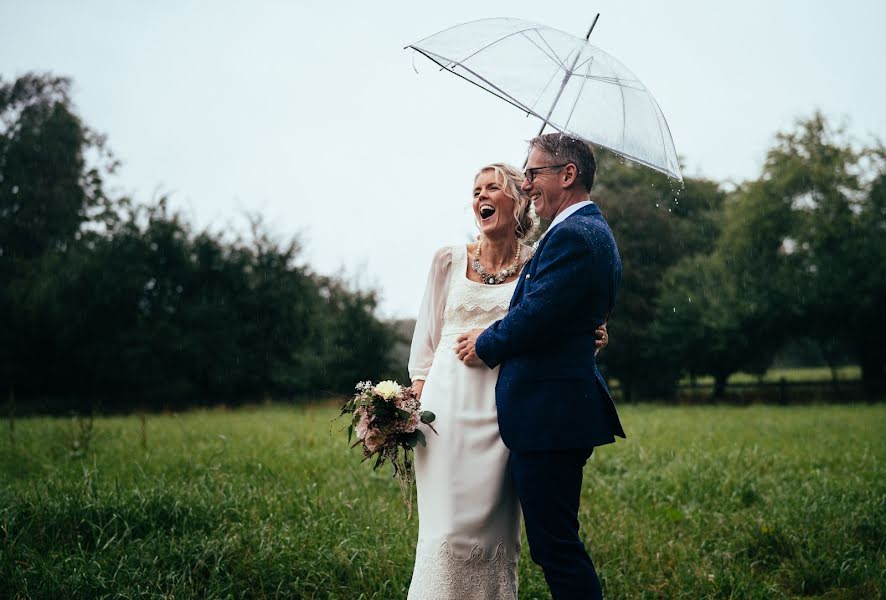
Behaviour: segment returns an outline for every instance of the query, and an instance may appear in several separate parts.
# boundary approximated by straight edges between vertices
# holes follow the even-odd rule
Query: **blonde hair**
[[[514,200],[514,216],[516,223],[515,232],[518,240],[529,237],[537,225],[537,220],[535,216],[529,196],[522,191],[521,185],[524,180],[523,174],[514,167],[506,163],[492,163],[481,168],[475,176],[475,180],[481,174],[487,171],[493,171],[497,179],[502,186],[502,190],[506,195]]]

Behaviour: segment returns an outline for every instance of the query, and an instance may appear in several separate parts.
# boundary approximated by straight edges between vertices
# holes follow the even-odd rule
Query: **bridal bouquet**
[[[424,433],[418,428],[420,423],[426,424],[436,433],[431,423],[436,419],[431,411],[421,411],[420,401],[411,387],[403,387],[393,381],[388,380],[373,384],[369,380],[356,384],[356,394],[342,406],[340,416],[347,414],[353,415],[347,430],[349,444],[356,432],[356,440],[350,447],[362,446],[364,461],[376,455],[374,470],[379,468],[388,460],[392,465],[410,517],[412,512],[412,489],[415,479],[414,467],[411,459],[413,451],[417,444],[427,445]]]

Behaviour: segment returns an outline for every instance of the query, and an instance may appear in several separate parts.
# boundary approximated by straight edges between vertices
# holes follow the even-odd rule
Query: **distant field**
[[[831,370],[826,367],[808,367],[806,368],[787,368],[769,369],[762,378],[755,375],[744,373],[736,373],[729,377],[727,384],[741,384],[762,382],[767,383],[776,383],[784,379],[789,382],[829,382],[832,378]],[[856,381],[861,379],[861,371],[858,366],[850,365],[836,368],[838,381]],[[713,377],[701,377],[696,380],[697,385],[713,385],[714,381]],[[690,383],[688,378],[680,382],[686,384]]]
[[[832,374],[830,369],[826,367],[805,367],[801,368],[776,368],[770,369],[761,377],[757,375],[746,373],[735,373],[728,378],[727,385],[768,384],[778,383],[784,379],[787,383],[827,383],[832,381]],[[855,365],[837,367],[837,382],[856,382],[861,380],[861,368]],[[715,378],[709,376],[697,377],[695,383],[697,387],[713,387]],[[620,389],[620,383],[616,378],[612,378],[607,381],[611,389]],[[691,386],[691,379],[686,377],[679,381],[681,386]]]
[[[213,411],[147,417],[145,448],[137,417],[97,419],[87,450],[82,449],[88,435],[69,419],[34,418],[16,421],[13,437],[3,420],[0,439],[0,598],[310,598],[385,599],[405,597],[411,571],[417,521],[406,521],[396,484],[387,471],[374,473],[346,445],[330,406],[309,408],[269,407],[231,412]],[[886,598],[886,405],[774,407],[626,407],[621,411],[629,439],[597,450],[585,471],[582,532],[599,568],[608,598]],[[542,576],[525,551],[520,564],[520,598],[547,598]]]

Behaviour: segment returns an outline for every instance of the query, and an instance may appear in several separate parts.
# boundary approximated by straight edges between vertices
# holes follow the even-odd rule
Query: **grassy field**
[[[397,486],[387,471],[375,473],[347,448],[330,407],[307,408],[262,407],[253,410],[197,412],[147,418],[144,445],[138,417],[96,419],[91,434],[69,419],[19,419],[11,435],[4,421],[0,445],[0,598],[404,598],[411,572],[417,520],[406,521]],[[626,407],[621,411],[629,439],[597,450],[587,466],[581,517],[584,537],[597,563],[608,598],[886,598],[886,405],[782,407]],[[547,598],[542,575],[525,551],[520,563],[520,598]]]

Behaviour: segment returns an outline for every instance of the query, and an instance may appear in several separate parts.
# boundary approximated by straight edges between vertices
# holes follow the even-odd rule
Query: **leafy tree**
[[[91,234],[47,267],[62,274],[44,282],[42,298],[31,298],[33,310],[54,323],[54,341],[60,350],[44,361],[43,368],[52,371],[59,387],[49,391],[60,393],[76,390],[85,395],[102,394],[118,406],[231,402],[314,393],[321,391],[349,392],[358,379],[376,378],[389,370],[387,349],[393,340],[388,327],[375,317],[375,293],[350,289],[340,279],[317,276],[298,263],[300,249],[296,239],[284,244],[275,242],[256,219],[251,239],[227,242],[207,232],[194,235],[178,214],[170,213],[162,200],[158,205],[138,208],[106,234]],[[50,313],[49,306],[78,306],[77,314]]]
[[[714,397],[723,397],[729,375],[741,369],[763,373],[771,362],[771,353],[760,350],[753,330],[746,329],[746,324],[752,321],[748,305],[743,302],[742,292],[737,286],[737,279],[729,271],[726,263],[718,253],[686,257],[666,272],[661,293],[657,301],[657,314],[653,328],[653,339],[668,349],[673,371],[693,377],[710,374],[715,378]]]
[[[684,257],[710,251],[720,231],[720,216],[725,194],[714,181],[686,178],[684,189],[676,190],[666,178],[642,167],[620,161],[612,155],[600,152],[598,178],[592,197],[601,207],[617,240],[624,271],[615,312],[610,318],[609,329],[614,343],[601,356],[601,366],[620,381],[627,401],[636,395],[661,397],[672,395],[679,374],[670,340],[656,338],[657,302],[666,270]]]
[[[207,231],[196,233],[180,215],[167,209],[165,198],[153,206],[134,206],[125,198],[107,198],[102,190],[102,177],[116,166],[99,137],[84,126],[71,107],[69,79],[28,75],[9,85],[0,81],[0,243],[0,375],[9,382],[21,381],[24,394],[65,398],[63,409],[89,407],[96,397],[104,397],[104,407],[228,401],[307,394],[318,390],[349,391],[358,379],[376,378],[390,371],[389,349],[395,341],[389,327],[376,319],[376,293],[352,288],[338,278],[317,276],[301,263],[298,241],[276,242],[257,219],[252,220],[252,238],[228,240]],[[89,167],[85,155],[99,155],[99,166]]]
[[[886,149],[881,147],[872,152],[877,164],[878,173],[866,188],[865,202],[859,211],[856,220],[857,228],[852,240],[851,257],[858,262],[853,265],[852,272],[857,277],[853,282],[852,293],[857,300],[847,320],[846,337],[849,343],[856,351],[862,371],[864,385],[869,394],[883,396],[886,392],[886,350],[882,341],[886,334],[886,236]]]
[[[779,133],[759,179],[739,187],[727,202],[723,233],[712,255],[688,259],[670,271],[659,304],[658,330],[660,338],[678,340],[681,369],[691,375],[706,373],[716,376],[716,393],[721,395],[728,375],[738,370],[763,372],[786,342],[809,336],[816,340],[823,355],[834,361],[848,344],[865,365],[866,381],[881,379],[883,359],[877,341],[884,330],[881,312],[872,308],[883,295],[883,237],[884,217],[877,203],[877,178],[869,176],[872,169],[882,174],[882,161],[872,157],[871,150],[855,150],[842,132],[832,130],[820,114],[798,123],[795,131]]]
[[[796,130],[777,135],[777,145],[769,152],[764,173],[772,183],[774,197],[789,203],[797,217],[791,245],[799,263],[795,276],[801,310],[801,328],[812,332],[826,352],[844,342],[853,350],[862,368],[865,387],[872,393],[886,392],[886,353],[881,342],[886,329],[882,307],[886,297],[886,216],[883,209],[883,183],[886,176],[886,164],[882,152],[875,148],[858,148],[842,129],[831,127],[820,113],[798,123]]]
[[[391,366],[391,350],[398,338],[391,326],[380,321],[373,316],[376,309],[378,300],[375,291],[350,290],[339,278],[321,278],[321,292],[325,301],[321,314],[324,335],[318,356],[321,360],[317,367],[323,379],[317,385],[323,389],[340,393],[351,393],[356,382],[399,372]]]
[[[16,379],[32,389],[40,381],[26,365],[39,363],[45,351],[52,346],[52,333],[27,305],[27,299],[36,292],[31,286],[42,279],[35,271],[41,266],[42,257],[50,253],[63,253],[78,236],[82,225],[91,216],[105,216],[108,202],[102,188],[102,175],[114,169],[114,162],[104,150],[103,140],[84,125],[74,111],[69,95],[70,83],[69,79],[45,75],[27,74],[12,82],[0,81],[0,331],[4,332],[0,345],[0,375],[6,380],[12,397]],[[90,166],[85,157],[90,150],[102,158],[97,166]]]

